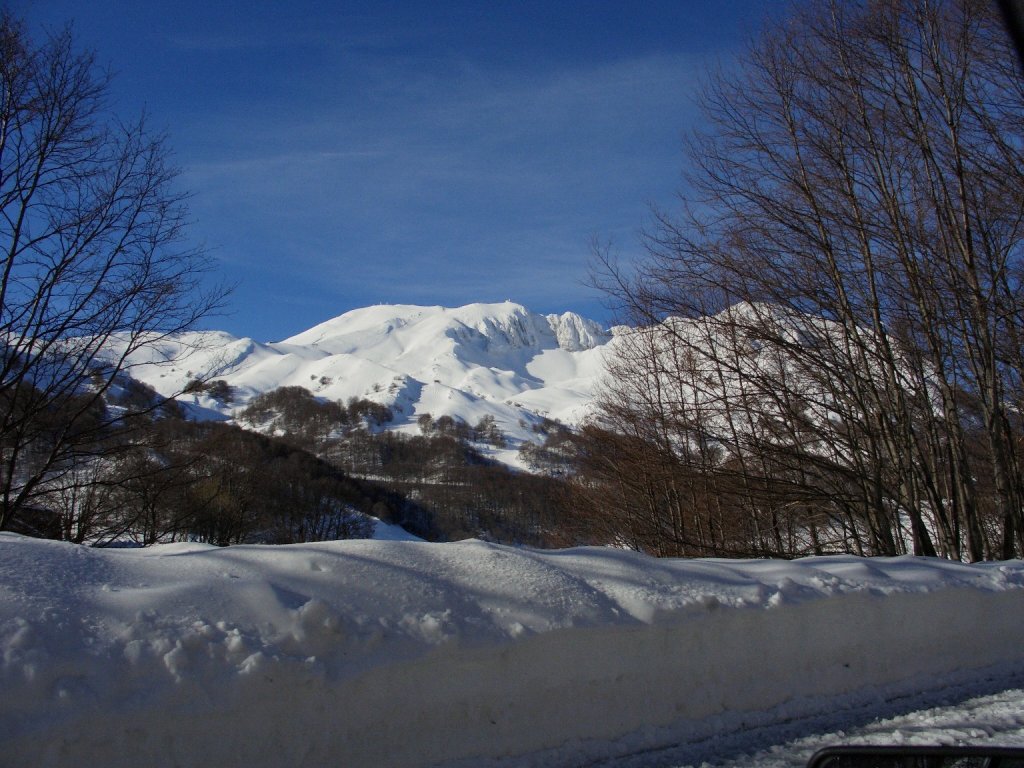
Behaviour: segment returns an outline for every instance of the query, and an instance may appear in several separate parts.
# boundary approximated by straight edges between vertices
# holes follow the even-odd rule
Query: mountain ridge
[[[231,419],[255,397],[283,386],[301,386],[324,400],[366,399],[392,409],[393,419],[385,428],[414,432],[420,415],[449,416],[472,425],[488,415],[516,444],[531,438],[532,427],[546,418],[577,425],[589,411],[612,335],[597,323],[572,312],[540,315],[515,302],[474,303],[461,306],[379,305],[353,309],[278,342],[261,342],[220,331],[201,331],[174,337],[129,358],[130,374],[166,397],[185,392],[178,398],[194,418]],[[232,398],[194,385],[195,380],[223,380]]]

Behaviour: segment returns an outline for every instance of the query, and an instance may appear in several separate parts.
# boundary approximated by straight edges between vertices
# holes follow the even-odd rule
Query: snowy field
[[[599,548],[544,552],[471,542],[350,541],[277,547],[176,544],[143,549],[96,549],[0,534],[0,735],[4,764],[23,766],[413,766],[726,765],[738,753],[745,765],[786,765],[810,752],[822,733],[835,738],[843,723],[890,716],[885,707],[918,695],[1013,686],[1024,667],[1024,563],[963,564],[921,559],[812,558],[796,561],[653,560],[633,553]],[[793,739],[801,743],[773,763],[770,745]]]

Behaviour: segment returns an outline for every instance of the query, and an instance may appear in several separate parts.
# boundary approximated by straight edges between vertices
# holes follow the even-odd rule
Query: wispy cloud
[[[270,252],[272,265],[288,264],[286,280],[293,288],[305,282],[351,300],[444,303],[511,297],[530,305],[593,300],[593,292],[585,286],[589,237],[595,233],[632,241],[650,200],[669,197],[679,175],[681,127],[692,118],[689,98],[700,66],[692,57],[660,55],[584,67],[516,74],[455,61],[416,70],[408,60],[358,56],[337,65],[336,81],[321,81],[316,99],[307,86],[298,86],[290,101],[258,105],[240,100],[199,124],[205,148],[186,167],[186,183],[196,191],[195,210],[228,267],[251,274],[251,251]],[[217,150],[219,140],[228,149],[222,157]]]
[[[230,33],[199,35],[195,34],[189,35],[169,35],[166,39],[170,46],[184,52],[205,52],[236,51],[254,48],[264,47],[268,44],[267,40],[255,35]]]

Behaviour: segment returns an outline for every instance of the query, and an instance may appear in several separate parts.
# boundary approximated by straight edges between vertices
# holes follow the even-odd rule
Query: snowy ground
[[[794,562],[701,560],[664,562],[608,548],[542,552],[471,542],[443,545],[400,541],[355,541],[275,547],[214,548],[182,543],[141,550],[99,550],[0,533],[0,741],[10,765],[425,766],[554,766],[789,765],[790,756],[772,763],[770,745],[796,739],[806,760],[807,744],[854,723],[907,710],[920,690],[933,697],[961,690],[960,698],[1019,685],[1024,666],[1024,562],[968,565],[923,559],[811,558]]]
[[[718,733],[709,738],[667,748],[643,751],[633,755],[595,761],[587,768],[732,768],[737,765],[752,768],[804,768],[813,753],[828,746],[1010,746],[1024,748],[1024,689],[1015,686],[1024,685],[1024,674],[1004,668],[960,683],[951,683],[919,693],[871,701],[857,705],[840,698],[834,701],[832,709],[806,718],[729,733]]]

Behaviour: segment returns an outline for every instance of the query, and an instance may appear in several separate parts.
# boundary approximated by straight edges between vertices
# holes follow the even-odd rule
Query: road
[[[592,764],[596,768],[713,768],[803,768],[812,754],[822,747],[842,744],[947,745],[962,744],[1024,746],[1024,679],[1017,675],[1007,680],[985,679],[968,685],[952,686],[941,690],[848,708],[839,707],[836,711],[780,724],[712,737],[703,741]]]

